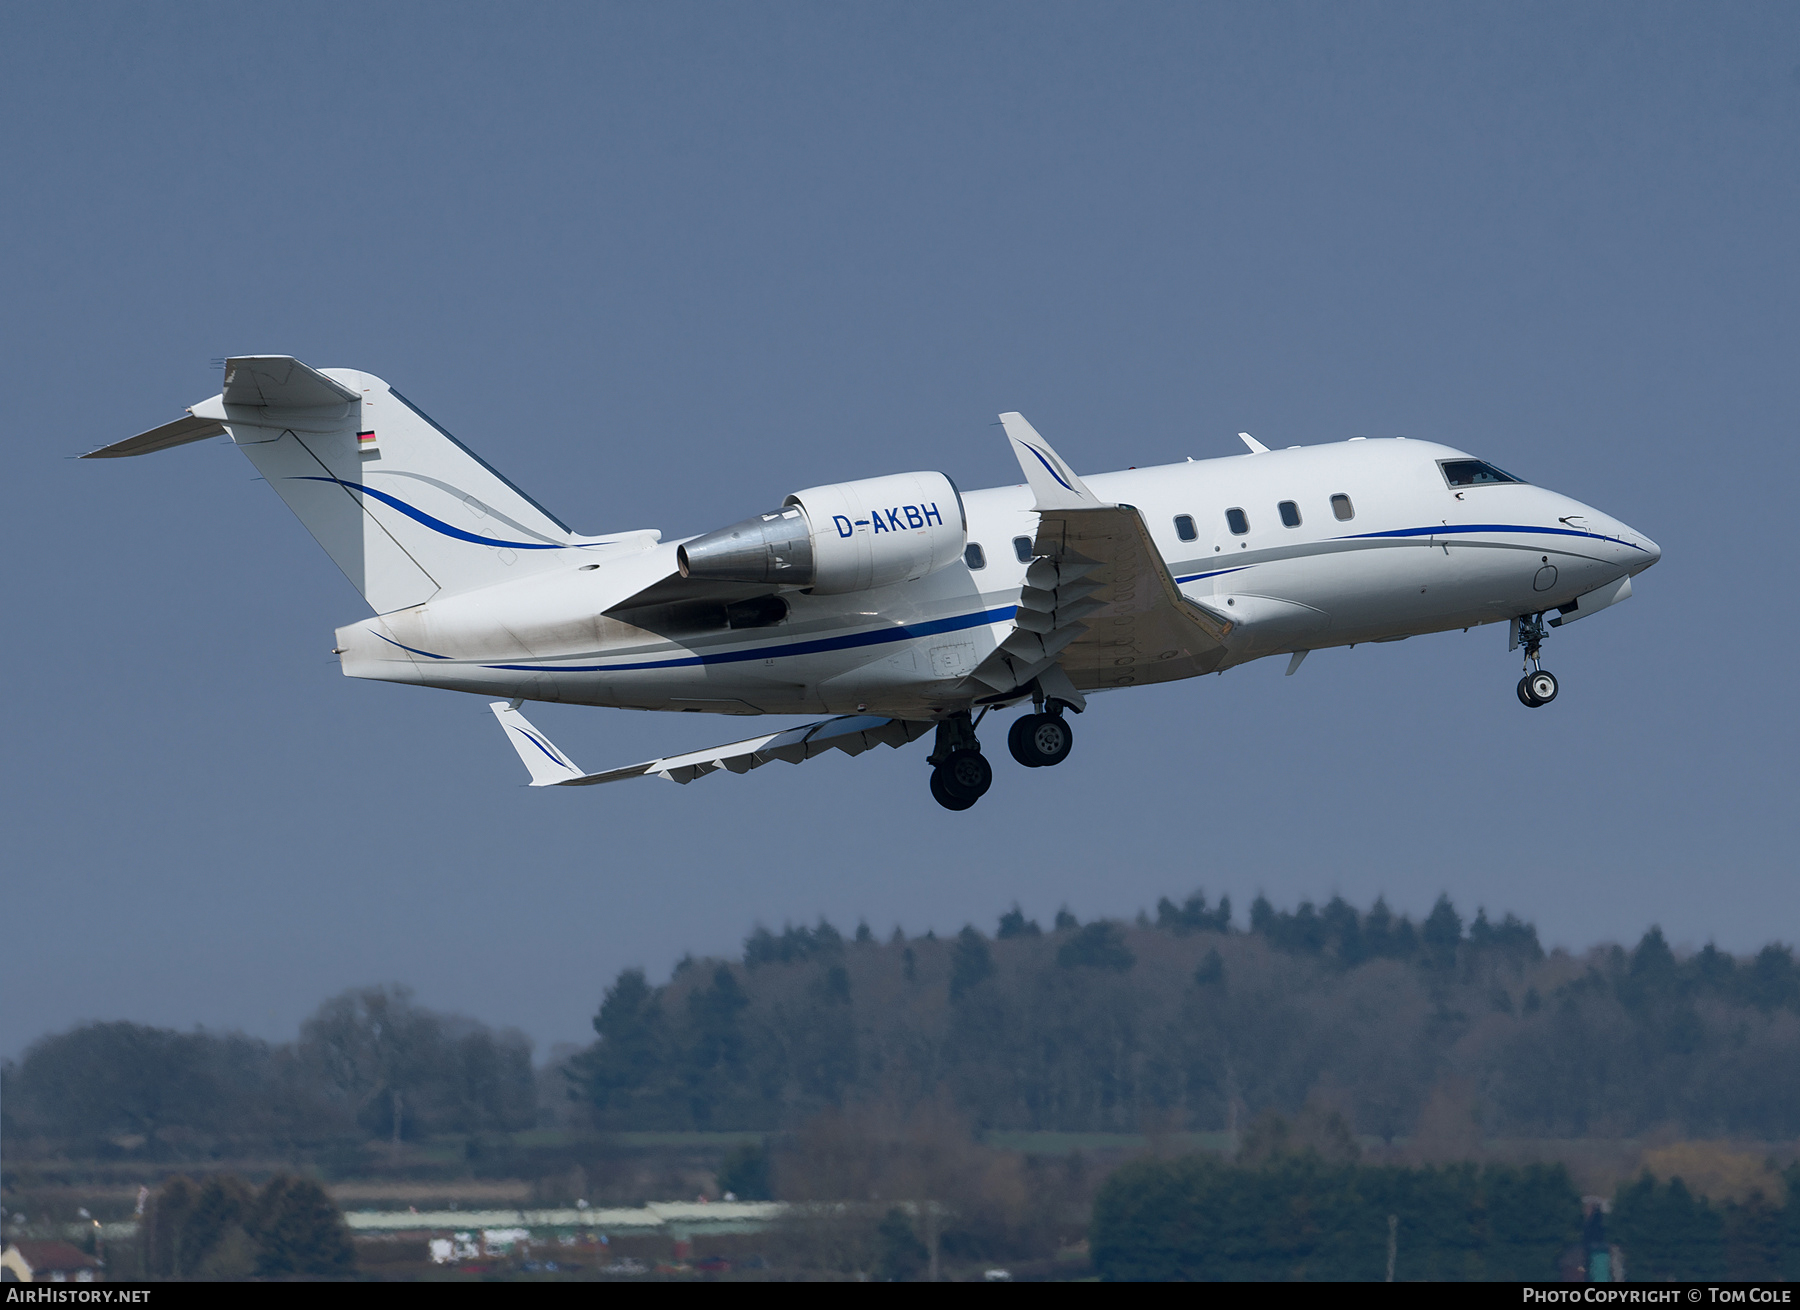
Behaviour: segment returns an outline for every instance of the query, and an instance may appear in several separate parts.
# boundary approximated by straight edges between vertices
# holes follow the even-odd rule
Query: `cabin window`
[[[1241,508],[1231,508],[1226,510],[1226,520],[1231,533],[1235,535],[1243,535],[1249,531],[1249,524],[1245,511]]]
[[[1301,516],[1296,501],[1284,501],[1279,503],[1278,508],[1282,523],[1287,527],[1292,528],[1300,526],[1301,522]]]
[[[1186,542],[1194,541],[1198,534],[1192,515],[1177,515],[1173,520],[1177,535],[1180,540]]]
[[[971,570],[982,570],[986,564],[984,551],[980,544],[971,542],[965,547],[964,558],[966,566]]]
[[[1479,485],[1520,483],[1521,480],[1484,461],[1470,459],[1438,461],[1449,486],[1455,488]]]
[[[1334,516],[1338,521],[1348,521],[1354,518],[1355,512],[1350,498],[1345,494],[1339,493],[1331,496],[1330,502]]]
[[[1033,543],[1031,538],[1023,536],[1014,537],[1012,542],[1016,557],[1020,563],[1030,563],[1033,557]]]

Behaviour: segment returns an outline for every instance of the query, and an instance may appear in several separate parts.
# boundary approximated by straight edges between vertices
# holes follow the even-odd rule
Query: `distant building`
[[[789,1208],[782,1202],[661,1202],[633,1208],[592,1208],[584,1202],[574,1209],[433,1211],[350,1211],[343,1218],[355,1237],[363,1241],[406,1240],[426,1242],[432,1262],[442,1264],[529,1253],[533,1246],[581,1246],[593,1249],[607,1245],[610,1236],[655,1235],[671,1237],[678,1247],[696,1237],[762,1232],[776,1224]],[[611,1272],[643,1272],[621,1267]]]
[[[24,1240],[7,1244],[0,1254],[0,1280],[26,1282],[92,1282],[101,1280],[103,1265],[101,1261],[65,1241],[35,1241]]]

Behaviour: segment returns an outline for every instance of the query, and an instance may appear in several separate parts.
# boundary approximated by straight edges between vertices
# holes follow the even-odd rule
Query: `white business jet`
[[[1548,632],[1630,597],[1633,577],[1661,557],[1656,543],[1612,517],[1450,447],[1396,436],[1274,451],[1241,433],[1249,454],[1080,477],[1018,412],[999,416],[1027,483],[963,494],[943,472],[914,472],[804,489],[738,524],[672,543],[651,529],[585,537],[570,530],[378,377],[346,369],[315,370],[286,355],[228,359],[223,390],[174,422],[91,453],[87,459],[138,455],[225,434],[241,449],[366,598],[376,615],[336,631],[345,675],[484,694],[536,786],[576,786],[653,776],[685,783],[704,774],[911,742],[935,728],[930,791],[949,810],[973,806],[993,780],[975,730],[989,711],[1030,704],[1007,733],[1011,755],[1027,768],[1060,764],[1074,742],[1067,714],[1084,712],[1090,693],[1213,674],[1264,656],[1288,654],[1291,675],[1310,651],[1505,621],[1526,665],[1516,694],[1530,708],[1553,702],[1559,686],[1539,660]],[[526,700],[657,710],[836,717],[726,745],[589,774],[519,712]]]

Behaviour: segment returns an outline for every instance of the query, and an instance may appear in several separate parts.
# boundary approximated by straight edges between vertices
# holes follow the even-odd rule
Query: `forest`
[[[1127,920],[1078,921],[1065,910],[1045,927],[1011,909],[988,931],[878,937],[864,924],[845,934],[828,923],[752,931],[738,959],[686,958],[660,986],[633,968],[596,987],[595,1041],[568,1060],[535,1068],[523,1034],[428,1011],[400,987],[361,988],[325,1002],[291,1043],[111,1022],[46,1036],[0,1070],[0,1127],[10,1159],[43,1154],[153,1158],[316,1152],[338,1143],[516,1131],[552,1119],[594,1131],[791,1130],[827,1110],[873,1102],[903,1106],[944,1099],[978,1132],[1236,1132],[1262,1113],[1328,1109],[1356,1137],[1387,1142],[1436,1135],[1444,1159],[1494,1138],[1730,1137],[1782,1142],[1800,1135],[1800,979],[1791,947],[1775,942],[1744,958],[1708,947],[1678,955],[1657,927],[1632,946],[1544,952],[1534,928],[1514,917],[1465,919],[1445,897],[1418,923],[1378,902],[1362,911],[1340,899],[1279,910],[1259,896],[1242,925],[1229,904],[1198,893]]]
[[[1604,1261],[1604,1281],[1707,1280],[1768,1281],[1800,1278],[1800,1164],[1745,1197],[1715,1201],[1693,1194],[1679,1177],[1662,1183],[1647,1171],[1617,1187],[1609,1205],[1581,1198],[1560,1164],[1408,1167],[1329,1159],[1317,1151],[1279,1151],[1230,1163],[1206,1154],[1128,1162],[1101,1186],[1092,1211],[1093,1264],[1103,1278],[1118,1281],[1518,1281],[1593,1276],[1596,1254]]]
[[[92,1023],[38,1041],[17,1061],[0,1066],[0,1139],[9,1162],[52,1153],[83,1157],[188,1160],[249,1155],[296,1159],[368,1140],[531,1128],[538,1118],[537,1086],[527,1037],[418,1007],[404,987],[354,989],[324,1003],[304,1025],[295,1043],[273,1044],[239,1034],[167,1030],[124,1022]]]
[[[1378,901],[1364,913],[1340,899],[1279,911],[1258,897],[1246,931],[1234,931],[1230,905],[1197,893],[1178,905],[1166,899],[1134,923],[1058,916],[1046,930],[1012,909],[989,936],[969,925],[953,936],[876,939],[865,925],[847,938],[827,923],[752,933],[739,960],[685,960],[663,987],[628,969],[609,986],[594,1023],[599,1040],[571,1063],[567,1076],[602,1127],[777,1128],[849,1099],[919,1100],[942,1087],[980,1129],[1057,1131],[1234,1130],[1267,1109],[1294,1115],[1313,1101],[1326,1103],[1358,1133],[1390,1141],[1413,1134],[1434,1101],[1465,1100],[1482,1137],[1628,1137],[1662,1126],[1684,1135],[1788,1139],[1800,1133],[1800,983],[1790,948],[1775,943],[1742,960],[1709,946],[1680,960],[1654,927],[1634,947],[1545,954],[1532,927],[1514,918],[1464,920],[1446,897],[1418,925]]]

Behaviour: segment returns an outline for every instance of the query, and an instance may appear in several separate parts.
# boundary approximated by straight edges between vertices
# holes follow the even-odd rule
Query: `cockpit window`
[[[1484,461],[1470,459],[1438,461],[1449,486],[1455,488],[1487,484],[1521,483],[1521,480]]]

